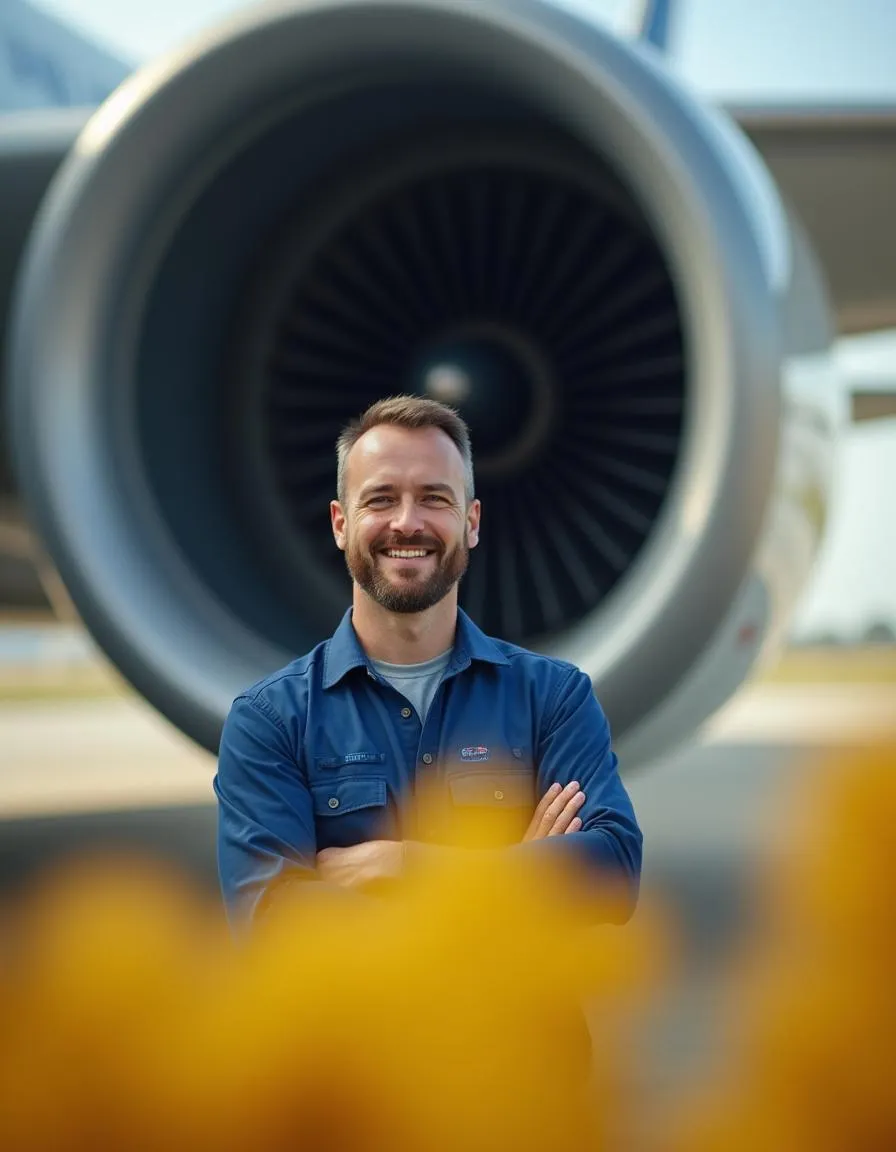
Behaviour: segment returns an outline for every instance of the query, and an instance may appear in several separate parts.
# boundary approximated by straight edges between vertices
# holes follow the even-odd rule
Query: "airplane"
[[[70,606],[133,687],[192,740],[213,753],[233,696],[329,634],[348,601],[348,581],[328,529],[336,437],[343,422],[386,393],[411,390],[453,403],[471,423],[485,530],[462,589],[462,603],[486,631],[575,662],[589,674],[614,730],[621,764],[643,765],[695,732],[778,648],[823,536],[836,438],[848,419],[833,349],[837,337],[896,326],[896,108],[709,107],[672,75],[664,58],[673,6],[648,1],[631,36],[606,27],[578,0],[277,0],[241,12],[129,76],[98,108],[25,111],[0,119],[0,300],[5,358],[6,502],[40,538],[50,599]],[[864,416],[896,412],[885,389]]]

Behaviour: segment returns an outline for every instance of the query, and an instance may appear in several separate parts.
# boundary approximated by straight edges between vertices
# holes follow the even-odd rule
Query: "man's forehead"
[[[448,435],[438,428],[409,429],[387,425],[372,428],[359,438],[348,455],[347,468],[349,476],[354,483],[363,484],[375,478],[384,477],[395,483],[403,479],[422,483],[444,481],[463,481],[464,466],[459,451]]]

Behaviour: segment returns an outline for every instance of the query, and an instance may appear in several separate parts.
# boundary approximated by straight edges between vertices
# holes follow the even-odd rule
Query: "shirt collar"
[[[336,630],[327,645],[323,671],[323,688],[328,689],[339,683],[348,672],[357,667],[364,667],[371,671],[370,663],[359,641],[352,624],[352,609],[348,608]],[[463,670],[475,660],[497,665],[508,665],[509,661],[494,642],[479,629],[462,609],[458,609],[457,624],[453,654],[445,674],[450,674]]]

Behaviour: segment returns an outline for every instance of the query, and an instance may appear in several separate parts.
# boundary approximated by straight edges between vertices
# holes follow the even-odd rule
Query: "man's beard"
[[[469,561],[469,548],[465,539],[442,555],[439,542],[431,538],[409,541],[390,541],[376,546],[375,551],[365,552],[350,535],[345,552],[345,558],[350,576],[373,600],[388,611],[400,613],[416,613],[425,611],[441,601],[465,574]],[[435,550],[436,568],[429,576],[398,586],[383,572],[378,562],[378,556],[385,548],[426,548]]]

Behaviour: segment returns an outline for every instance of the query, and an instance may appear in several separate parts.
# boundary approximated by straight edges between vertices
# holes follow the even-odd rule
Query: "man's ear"
[[[340,550],[345,551],[346,543],[346,536],[345,529],[346,517],[341,505],[337,499],[330,502],[331,525],[335,541],[337,546]]]
[[[468,547],[473,548],[477,546],[479,538],[479,530],[481,511],[481,505],[479,499],[474,499],[470,504],[467,510],[466,516],[467,524],[467,541]]]

